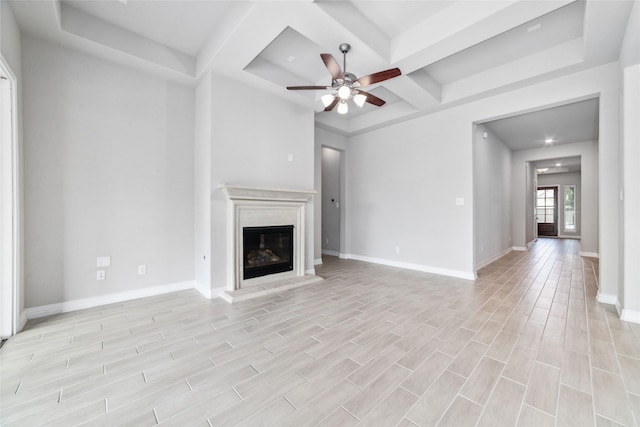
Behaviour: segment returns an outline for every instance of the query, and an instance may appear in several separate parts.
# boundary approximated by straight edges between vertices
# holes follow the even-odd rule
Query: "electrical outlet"
[[[146,275],[147,271],[146,270],[146,265],[139,265],[138,268],[138,275]]]
[[[395,253],[398,254],[400,253],[400,248],[401,247],[397,246],[395,248]]]
[[[105,280],[106,278],[106,274],[105,270],[97,270],[96,275],[96,280]]]

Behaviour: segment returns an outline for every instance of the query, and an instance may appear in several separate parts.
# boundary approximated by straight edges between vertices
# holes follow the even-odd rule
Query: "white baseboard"
[[[424,265],[397,261],[363,256],[355,254],[348,254],[345,259],[352,259],[361,261],[390,266],[419,271],[470,280],[475,280],[476,276],[474,272],[467,272],[463,271],[440,268]]]
[[[581,240],[581,236],[579,235],[558,235],[559,238],[568,239]]]
[[[586,252],[580,251],[579,254],[579,256],[597,258],[599,258],[599,254],[598,253],[590,252]]]
[[[625,309],[623,309],[621,314],[620,316],[621,320],[628,321],[628,322],[640,324],[640,311]]]
[[[305,274],[308,275],[314,275],[316,274],[315,269],[316,268],[311,268],[313,269],[309,269],[305,270]]]
[[[528,242],[526,246],[528,248],[532,246],[532,245],[536,243],[537,240],[533,240],[529,242]]]
[[[186,281],[177,283],[144,288],[133,290],[68,301],[40,306],[25,309],[27,319],[32,319],[84,309],[136,299],[189,289],[195,288],[195,281]]]
[[[340,253],[339,256],[340,259],[349,259],[349,254]]]
[[[620,303],[616,294],[604,294],[600,292],[598,292],[596,298],[598,302],[606,304],[615,305],[616,305],[616,307],[620,306]]]
[[[328,250],[323,249],[322,251],[321,251],[323,255],[326,255],[338,257],[340,256],[340,253],[338,251]]]
[[[28,320],[27,311],[25,308],[20,314],[18,321],[17,329],[16,333],[22,331]]]
[[[212,299],[212,292],[211,288],[203,284],[197,282],[197,281],[195,282],[194,283],[194,288],[202,295],[206,298],[208,299]]]
[[[487,259],[480,262],[476,265],[476,269],[480,269],[492,263],[502,257],[513,251],[513,247],[510,247]]]
[[[315,259],[314,261],[314,265],[321,265],[323,264],[322,259],[323,258],[318,258],[320,259]]]
[[[523,252],[527,251],[527,247],[517,246],[512,246],[512,250],[515,251],[519,251]]]

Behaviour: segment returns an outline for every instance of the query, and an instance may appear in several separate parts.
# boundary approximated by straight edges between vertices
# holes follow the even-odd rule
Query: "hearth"
[[[294,230],[294,225],[288,225],[284,226],[250,227],[243,227],[243,278],[244,280],[293,270]]]

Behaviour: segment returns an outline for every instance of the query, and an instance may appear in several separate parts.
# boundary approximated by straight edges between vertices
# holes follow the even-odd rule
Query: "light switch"
[[[456,205],[464,205],[464,198],[458,197],[460,198],[456,198]]]
[[[106,267],[110,266],[110,262],[111,262],[110,256],[101,256],[97,257],[97,267]]]
[[[141,275],[146,275],[147,271],[146,269],[146,265],[139,265],[138,268],[138,274]]]
[[[293,162],[293,154],[289,153],[287,158],[289,162]]]

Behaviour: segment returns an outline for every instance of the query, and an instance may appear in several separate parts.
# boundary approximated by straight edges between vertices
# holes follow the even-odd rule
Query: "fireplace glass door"
[[[255,227],[243,227],[243,279],[245,280],[262,276],[289,271],[293,270],[293,225],[285,226]]]

